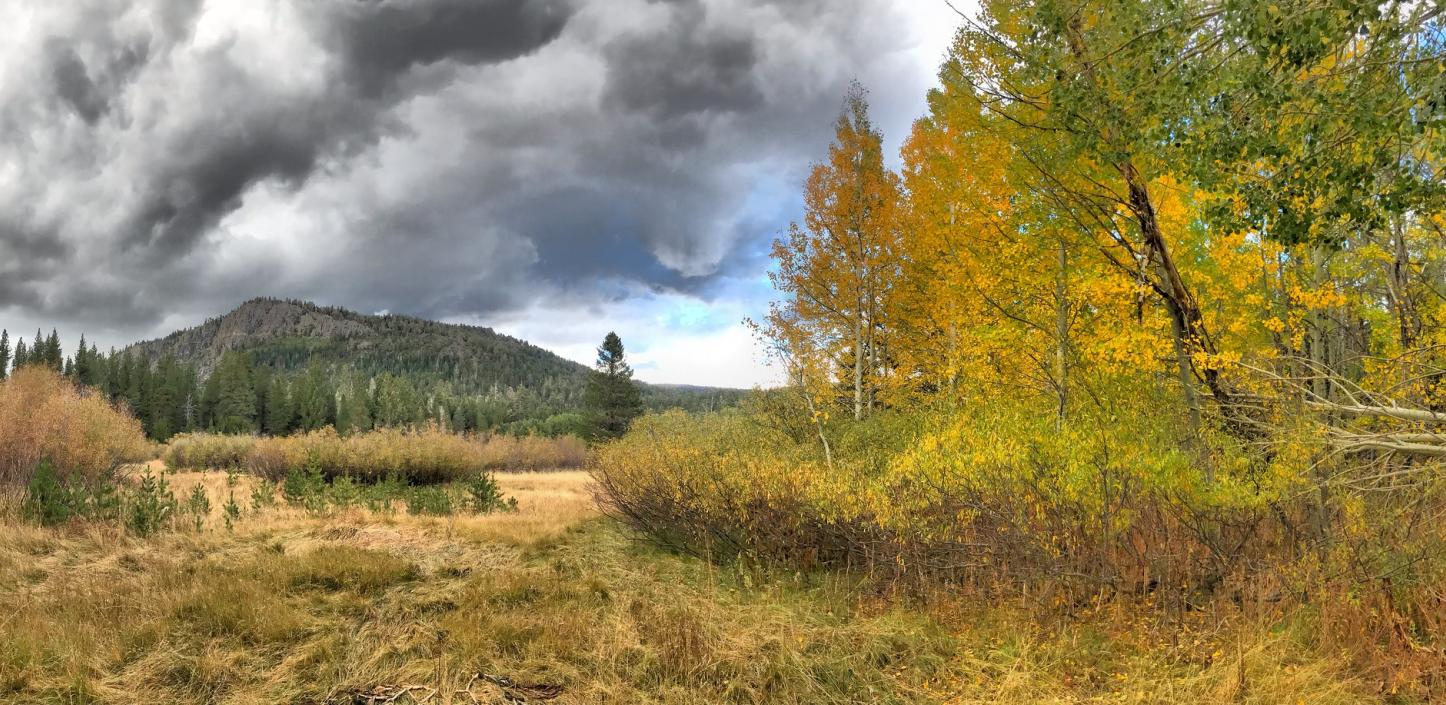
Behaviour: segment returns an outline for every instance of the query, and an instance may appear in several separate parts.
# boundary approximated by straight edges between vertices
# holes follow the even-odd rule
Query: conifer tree
[[[28,364],[29,352],[24,338],[19,338],[15,347],[13,362],[14,369],[18,369]]]
[[[8,376],[9,364],[11,356],[11,352],[8,334],[8,330],[0,330],[0,380],[4,379]]]
[[[76,382],[83,385],[93,385],[94,379],[88,354],[88,350],[84,335],[82,333],[77,350],[73,359],[72,370],[72,375]]]
[[[281,375],[274,375],[271,380],[270,387],[267,394],[267,413],[264,421],[264,429],[267,434],[278,436],[285,435],[290,429],[293,419],[293,408],[288,392],[286,381]]]
[[[615,332],[609,332],[598,350],[596,369],[589,378],[585,399],[587,407],[595,418],[599,431],[607,436],[619,436],[626,432],[632,420],[641,414],[643,410],[640,391],[632,378],[633,372],[626,360],[622,341]]]
[[[216,381],[215,429],[223,433],[250,433],[255,431],[256,396],[252,383],[249,357],[243,353],[231,352],[225,355],[213,375]]]
[[[62,351],[60,339],[57,330],[53,328],[50,336],[46,339],[45,348],[45,355],[44,362],[57,372],[63,372],[64,368],[64,356]]]
[[[317,361],[313,360],[308,366],[306,373],[298,380],[293,391],[293,402],[297,427],[302,430],[315,430],[333,424],[335,417],[335,404],[334,395],[327,380],[325,371]]]

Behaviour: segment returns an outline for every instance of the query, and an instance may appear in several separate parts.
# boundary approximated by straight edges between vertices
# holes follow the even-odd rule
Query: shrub
[[[345,475],[360,483],[374,483],[390,475],[397,476],[413,484],[434,484],[465,480],[485,470],[535,470],[580,466],[587,461],[587,449],[583,442],[575,438],[560,438],[460,435],[433,426],[417,429],[383,429],[342,437],[330,428],[292,436],[253,439],[244,463],[246,470],[279,481],[293,471],[314,465],[327,480]]]
[[[197,470],[218,469],[231,470],[243,468],[255,444],[255,437],[247,435],[230,435],[206,433],[188,433],[175,436],[166,444],[163,458],[169,469],[176,470]]]
[[[140,536],[148,536],[170,526],[177,512],[179,504],[164,476],[159,476],[147,469],[141,477],[139,482],[128,494],[126,505],[126,524],[129,529]]]
[[[454,510],[452,497],[444,488],[436,486],[421,486],[413,488],[407,495],[406,499],[409,513],[416,515],[446,516],[452,514]]]
[[[319,464],[313,459],[303,468],[294,468],[286,476],[282,484],[282,495],[288,503],[305,507],[308,511],[317,512],[326,508],[326,482],[321,473]]]
[[[234,490],[229,490],[227,502],[222,507],[224,520],[226,528],[229,531],[233,529],[236,521],[240,519],[242,513],[240,505],[236,502]]]
[[[41,461],[26,488],[25,498],[22,506],[24,515],[29,519],[45,526],[53,526],[75,518],[94,520],[108,520],[117,517],[119,503],[114,485],[107,476],[85,482],[78,480],[64,480],[56,473],[53,464],[47,460]]]
[[[997,399],[986,410],[962,415],[882,419],[830,430],[835,439],[831,466],[815,440],[770,431],[762,419],[734,411],[693,417],[677,412],[643,417],[633,432],[599,450],[595,472],[604,508],[665,543],[698,554],[753,556],[803,566],[850,566],[889,578],[1038,588],[1072,601],[1094,592],[1213,589],[1238,571],[1244,559],[1278,552],[1280,531],[1261,531],[1269,511],[1296,512],[1286,500],[1300,490],[1290,479],[1301,472],[1284,466],[1254,467],[1225,447],[1210,449],[1217,479],[1207,488],[1194,458],[1181,450],[1172,428],[1119,410],[1105,418],[1078,417],[1065,424]]]
[[[44,459],[39,464],[26,488],[26,497],[24,505],[24,514],[32,520],[46,526],[55,525],[66,522],[74,513],[72,494],[69,488],[62,483],[53,466],[48,459]]]
[[[120,464],[144,461],[152,450],[138,421],[112,406],[93,391],[78,387],[55,372],[38,366],[28,366],[15,371],[8,379],[0,382],[0,471],[0,486],[7,485],[17,489],[26,485],[43,458],[48,460],[59,480],[85,482],[100,480]]]
[[[471,478],[463,487],[466,494],[465,504],[475,513],[484,514],[500,511],[515,511],[518,505],[515,498],[506,497],[502,494],[494,476],[490,473],[479,473]]]
[[[198,483],[193,486],[184,506],[185,511],[191,515],[194,530],[199,531],[203,528],[205,521],[209,516],[212,507],[203,484]]]

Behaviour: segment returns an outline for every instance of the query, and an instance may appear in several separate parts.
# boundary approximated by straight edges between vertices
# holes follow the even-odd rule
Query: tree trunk
[[[1054,373],[1057,396],[1057,407],[1056,428],[1061,427],[1066,417],[1069,397],[1068,361],[1069,333],[1069,304],[1067,296],[1068,250],[1066,243],[1062,237],[1058,243],[1056,285],[1055,289],[1056,319],[1055,323],[1056,343],[1054,366]]]
[[[1404,215],[1394,220],[1392,229],[1393,259],[1389,280],[1390,284],[1389,293],[1393,309],[1397,313],[1400,346],[1402,351],[1410,350],[1415,344],[1414,312],[1409,295],[1409,256],[1405,235]]]
[[[1147,259],[1155,263],[1159,284],[1173,319],[1174,336],[1183,355],[1177,355],[1180,364],[1186,366],[1190,374],[1181,374],[1182,381],[1194,373],[1189,354],[1197,350],[1212,355],[1217,351],[1205,327],[1198,305],[1183,280],[1163,237],[1147,186],[1147,181],[1136,168],[1126,146],[1121,144],[1117,128],[1107,123],[1101,129],[1100,137],[1108,149],[1122,151],[1123,155],[1113,165],[1125,182],[1128,190],[1128,206],[1137,220]],[[1094,85],[1095,77],[1080,29],[1082,20],[1076,15],[1067,27],[1067,36],[1071,53],[1079,63],[1082,74]],[[1229,403],[1231,395],[1215,369],[1207,366],[1199,374],[1219,404]],[[1192,415],[1199,415],[1192,384],[1186,385],[1185,396],[1192,409]]]
[[[863,385],[863,369],[864,353],[862,348],[864,337],[863,297],[860,292],[855,315],[854,348],[853,352],[854,360],[853,385],[854,389],[853,412],[854,420],[858,421],[863,418],[864,410]]]

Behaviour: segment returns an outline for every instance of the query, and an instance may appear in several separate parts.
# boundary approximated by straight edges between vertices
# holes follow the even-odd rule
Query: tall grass
[[[489,470],[539,470],[582,467],[588,460],[587,448],[581,440],[570,437],[561,438],[460,435],[431,426],[414,429],[382,429],[342,437],[330,428],[286,437],[260,437],[211,434],[185,434],[172,440],[164,456],[168,465],[176,469],[242,469],[277,481],[293,471],[316,469],[328,478],[347,477],[360,482],[374,482],[393,475],[419,485],[463,480]]]
[[[119,464],[146,460],[152,450],[138,421],[89,390],[80,388],[53,371],[40,367],[31,366],[20,369],[0,384],[0,486],[15,486],[27,483],[42,459],[47,459],[61,479],[89,481],[97,479]]]
[[[1411,701],[1384,694],[1394,685],[1365,680],[1332,651],[1313,646],[1317,630],[1306,620],[1286,620],[1269,629],[1251,624],[1179,638],[1125,615],[1099,614],[1079,622],[1037,626],[1015,607],[985,603],[881,604],[868,585],[838,574],[780,573],[712,565],[647,549],[594,517],[581,472],[503,476],[504,489],[521,497],[521,511],[440,522],[428,517],[307,516],[281,507],[263,510],[233,532],[165,533],[142,541],[102,531],[60,532],[0,522],[0,703],[327,703],[367,701],[364,695],[424,685],[395,703],[545,702],[516,687],[509,692],[472,676],[480,670],[519,684],[554,684],[563,690],[556,703],[931,705],[975,703],[1305,703],[1333,705]],[[226,492],[219,472],[175,477],[182,494],[196,480]],[[498,550],[498,542],[526,550]]]

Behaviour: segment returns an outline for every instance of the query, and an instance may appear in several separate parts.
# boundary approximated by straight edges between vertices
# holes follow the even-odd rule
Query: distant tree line
[[[446,371],[413,361],[401,369],[415,366],[410,374],[385,370],[373,373],[353,365],[329,364],[319,355],[310,357],[301,368],[287,369],[300,358],[236,351],[225,353],[210,375],[201,375],[196,365],[166,355],[153,362],[147,356],[126,351],[102,353],[82,336],[73,353],[66,355],[56,330],[47,335],[38,330],[29,344],[22,338],[11,345],[8,331],[0,331],[0,380],[13,367],[42,364],[83,385],[95,388],[113,402],[127,406],[142,423],[149,438],[163,441],[178,433],[196,431],[279,435],[331,426],[343,433],[432,422],[456,432],[485,431],[519,434],[594,436],[617,434],[645,406],[711,409],[736,403],[739,394],[732,390],[682,390],[675,388],[638,389],[622,359],[621,341],[611,334],[599,354],[615,360],[610,374],[566,380],[548,377],[539,388],[497,386],[480,393],[460,393],[451,381],[438,378]],[[365,366],[372,369],[387,367],[375,362]]]

